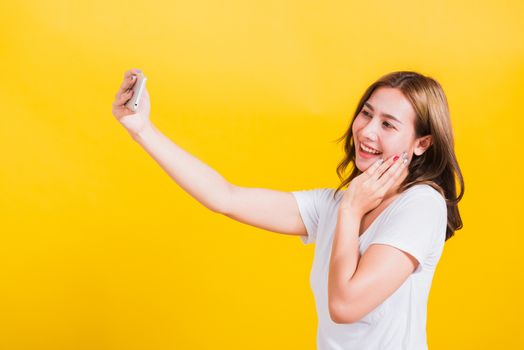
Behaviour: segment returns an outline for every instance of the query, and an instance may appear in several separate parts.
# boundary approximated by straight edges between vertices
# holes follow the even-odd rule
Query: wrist
[[[137,132],[130,132],[131,135],[134,140],[140,143],[141,142],[155,136],[156,135],[158,130],[156,129],[152,123],[149,123],[142,128]]]
[[[339,208],[339,214],[352,216],[356,218],[361,219],[364,215],[361,210],[353,206],[345,205],[341,205]]]

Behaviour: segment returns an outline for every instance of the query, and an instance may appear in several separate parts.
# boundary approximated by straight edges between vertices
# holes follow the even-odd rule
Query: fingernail
[[[403,152],[402,155],[403,160],[403,164],[405,164],[409,161],[408,160],[407,152]]]
[[[395,155],[395,158],[394,156],[393,161],[395,161],[399,159],[399,156],[397,155]]]

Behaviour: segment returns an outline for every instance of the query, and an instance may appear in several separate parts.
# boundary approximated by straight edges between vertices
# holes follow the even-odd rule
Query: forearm
[[[179,186],[207,208],[215,212],[222,212],[227,204],[230,188],[230,183],[215,170],[180,147],[163,134],[153,125],[136,135],[132,135],[134,140],[143,147],[146,151],[168,174]]]
[[[351,210],[339,210],[334,239],[333,239],[328,281],[328,289],[329,299],[335,301],[341,301],[348,300],[348,285],[356,270],[360,258],[359,247],[359,233],[361,217]]]

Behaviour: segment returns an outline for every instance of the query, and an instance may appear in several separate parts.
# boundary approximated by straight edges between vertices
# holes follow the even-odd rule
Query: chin
[[[367,162],[366,160],[362,160],[357,158],[355,160],[355,167],[362,172],[365,172],[369,166],[371,166],[373,162]]]

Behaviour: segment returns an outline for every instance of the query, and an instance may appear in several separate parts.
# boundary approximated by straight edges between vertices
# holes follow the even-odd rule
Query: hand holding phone
[[[135,74],[136,80],[132,88],[133,93],[131,99],[124,105],[135,113],[138,108],[138,107],[140,100],[142,94],[144,90],[146,81],[147,79],[142,72]]]
[[[112,112],[114,116],[127,130],[133,137],[146,128],[151,127],[151,122],[149,118],[150,110],[150,104],[149,95],[145,83],[146,78],[139,69],[132,69],[125,72],[123,81],[112,105]]]

